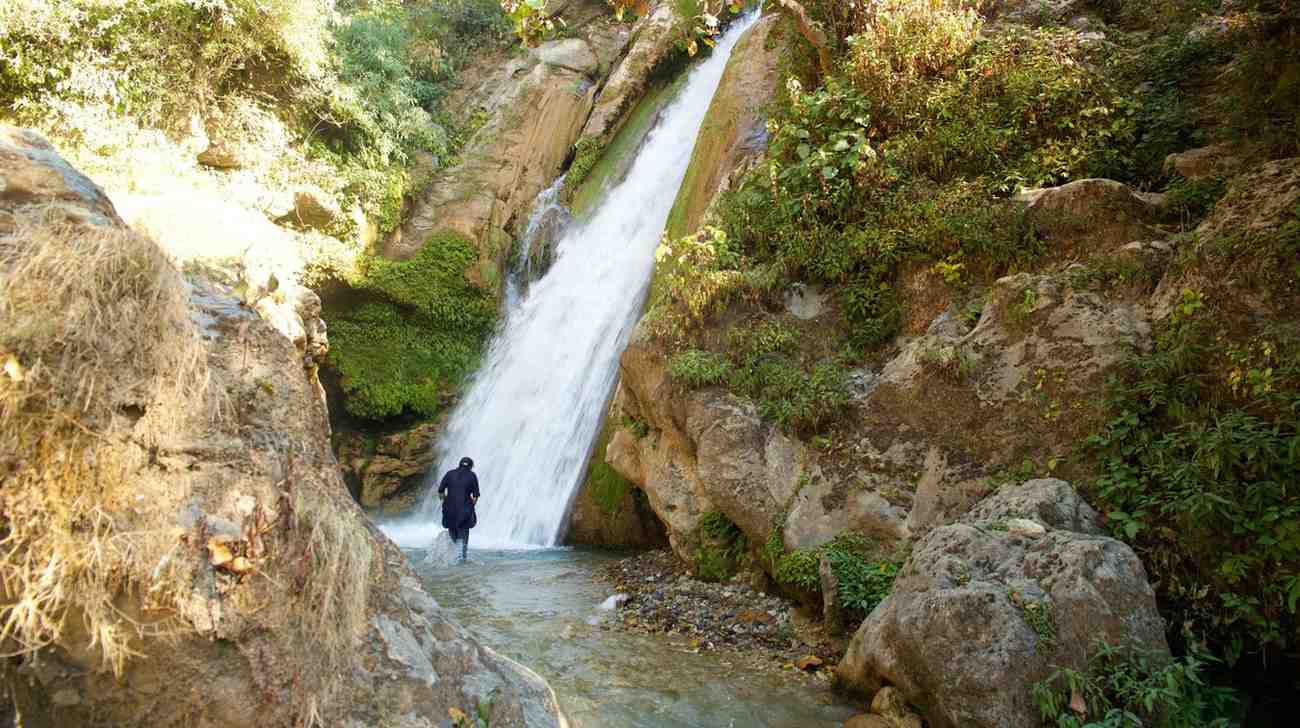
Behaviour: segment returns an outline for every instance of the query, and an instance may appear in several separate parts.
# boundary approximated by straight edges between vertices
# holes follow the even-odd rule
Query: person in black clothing
[[[458,468],[447,472],[443,477],[438,488],[438,493],[442,501],[442,525],[450,531],[452,540],[461,544],[461,561],[466,561],[469,530],[476,525],[475,505],[480,493],[477,477],[473,471],[473,461],[468,457],[464,457],[460,460]]]

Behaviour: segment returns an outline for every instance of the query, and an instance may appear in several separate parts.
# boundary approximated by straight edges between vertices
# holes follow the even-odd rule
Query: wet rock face
[[[191,353],[202,385],[179,389],[168,385],[179,374],[112,360],[111,385],[124,391],[104,396],[109,412],[84,414],[95,462],[103,465],[92,488],[65,474],[63,486],[94,501],[102,517],[93,532],[74,529],[63,548],[73,555],[88,553],[92,534],[101,539],[76,589],[66,589],[61,629],[48,634],[48,643],[0,666],[25,725],[40,728],[59,726],[292,726],[314,721],[346,726],[437,725],[453,706],[468,713],[493,699],[492,725],[564,726],[553,693],[537,675],[479,645],[448,618],[421,587],[400,551],[371,525],[347,494],[330,447],[326,412],[295,343],[235,297],[231,286],[193,274],[187,285],[152,241],[126,228],[101,190],[70,167],[32,133],[0,126],[0,217],[10,228],[0,228],[1,276],[15,254],[33,255],[62,241],[109,241],[133,253],[138,275],[155,275],[161,294],[129,302],[169,315],[166,340],[147,341],[150,351],[175,347]],[[79,615],[100,587],[113,599],[108,632],[87,631]],[[37,328],[5,341],[16,361],[24,362],[32,350],[54,351]],[[117,667],[103,650],[105,636],[130,639],[131,654]],[[6,473],[6,499],[40,480],[20,470]],[[120,463],[130,493],[114,495],[106,474]],[[106,279],[97,259],[67,273]],[[53,372],[61,363],[46,355],[43,365]],[[130,285],[121,287],[121,297],[138,295]],[[10,453],[0,449],[0,463],[11,463]]]
[[[623,58],[610,74],[582,129],[581,135],[607,142],[616,133],[626,114],[645,90],[652,72],[674,49],[674,27],[676,19],[671,3],[661,2],[649,14],[638,20],[633,29]]]
[[[1163,622],[1156,611],[1154,594],[1141,564],[1129,546],[1100,534],[1099,518],[1066,483],[1058,480],[1035,480],[998,492],[956,523],[936,528],[917,543],[891,594],[858,629],[837,672],[841,683],[869,695],[886,685],[894,685],[913,703],[926,706],[928,724],[942,728],[1037,726],[1041,718],[1030,694],[1033,684],[1048,677],[1056,666],[1084,669],[1089,648],[1097,639],[1167,654]]]
[[[785,14],[772,13],[758,21],[736,46],[705,117],[687,173],[670,217],[668,235],[675,238],[692,232],[698,228],[718,195],[729,187],[732,180],[767,150],[766,108],[776,96],[780,83],[779,62],[792,32]]]
[[[386,257],[405,260],[416,254],[432,236],[452,234],[474,241],[480,246],[480,261],[504,269],[512,238],[520,233],[536,196],[557,177],[589,117],[611,58],[618,56],[629,39],[626,29],[609,18],[591,16],[608,10],[583,1],[566,5],[563,10],[582,20],[574,27],[578,37],[549,41],[534,49],[521,50],[509,60],[493,59],[494,67],[464,99],[474,107],[466,110],[466,117],[481,116],[484,122],[460,153],[461,162],[438,173],[424,194],[414,202],[402,227],[382,243],[381,250]]]
[[[356,498],[364,508],[390,512],[399,512],[413,506],[420,486],[429,470],[436,464],[437,454],[435,446],[441,422],[420,423],[406,430],[380,436],[370,436],[356,432],[341,433],[336,451],[342,471],[356,487]]]
[[[668,545],[667,532],[651,507],[643,491],[629,486],[622,497],[612,505],[597,501],[588,488],[580,492],[571,511],[564,540],[567,544],[639,549],[658,548]]]

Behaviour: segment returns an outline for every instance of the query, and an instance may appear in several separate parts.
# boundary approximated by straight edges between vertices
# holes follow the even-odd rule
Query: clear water
[[[433,481],[465,455],[474,459],[482,490],[472,543],[492,547],[553,546],[559,537],[617,375],[619,358],[642,307],[654,264],[654,253],[684,175],[701,125],[733,47],[758,17],[754,14],[739,21],[723,35],[712,55],[693,69],[681,91],[650,134],[624,180],[608,192],[592,218],[565,231],[556,246],[556,259],[548,273],[521,292],[511,287],[510,298],[515,298],[477,376],[449,419],[439,445],[441,461],[428,476]],[[440,528],[439,500],[431,493],[413,516],[381,526],[397,543],[409,547],[427,547]]]
[[[733,657],[717,653],[693,653],[686,639],[643,635],[599,627],[600,621],[618,617],[598,606],[611,595],[609,586],[593,577],[594,570],[618,557],[601,551],[572,549],[540,549],[529,551],[472,551],[469,563],[457,565],[424,563],[424,551],[409,552],[430,594],[484,644],[525,664],[546,678],[555,690],[564,712],[582,728],[839,728],[847,718],[860,711],[836,701],[829,689],[805,684],[796,677],[752,670]]]

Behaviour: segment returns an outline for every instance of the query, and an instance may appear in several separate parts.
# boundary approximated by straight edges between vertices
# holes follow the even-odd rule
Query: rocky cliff
[[[478,644],[447,618],[420,586],[399,550],[373,528],[347,495],[328,443],[328,424],[313,373],[312,338],[294,340],[292,331],[310,331],[311,309],[299,306],[293,326],[278,331],[275,312],[234,297],[230,288],[200,275],[181,275],[168,251],[125,226],[110,199],[34,133],[5,127],[0,132],[0,436],[1,513],[6,536],[0,556],[5,595],[3,672],[24,725],[434,726],[458,712],[482,715],[494,725],[565,725],[550,690],[537,675]]]

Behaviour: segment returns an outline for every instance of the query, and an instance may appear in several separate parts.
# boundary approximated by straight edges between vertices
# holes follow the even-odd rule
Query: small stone
[[[907,715],[909,711],[907,702],[900,692],[894,686],[885,686],[880,689],[872,699],[870,710],[875,714],[887,717],[901,717]]]
[[[864,713],[854,716],[844,723],[844,728],[893,728],[892,724],[882,716]]]
[[[826,296],[819,287],[800,283],[792,286],[785,295],[785,305],[788,312],[792,315],[802,320],[812,320],[821,314],[825,306]]]
[[[79,691],[72,688],[64,688],[55,692],[52,698],[52,702],[56,705],[62,707],[69,707],[82,703]]]
[[[1031,520],[1022,518],[1013,518],[1006,521],[1007,530],[1009,534],[1032,538],[1036,538],[1042,536],[1046,533],[1046,529],[1043,525]]]
[[[815,655],[806,655],[795,662],[795,665],[798,669],[806,671],[814,671],[823,665],[823,660]]]
[[[290,216],[291,220],[303,226],[326,232],[332,229],[344,215],[336,200],[322,190],[313,187],[299,190],[294,194],[294,209]]]
[[[197,161],[206,166],[218,169],[238,169],[247,165],[248,160],[234,148],[220,142],[212,142],[204,151],[197,155]]]

